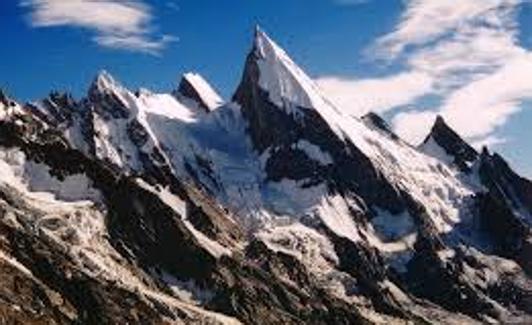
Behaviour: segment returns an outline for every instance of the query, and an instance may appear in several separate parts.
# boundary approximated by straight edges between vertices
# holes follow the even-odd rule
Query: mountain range
[[[404,141],[374,112],[357,118],[331,103],[311,79],[265,32],[257,28],[238,88],[231,99],[223,99],[199,73],[186,73],[174,91],[156,94],[146,89],[130,91],[107,72],[98,73],[84,98],[77,100],[67,93],[53,92],[43,100],[22,104],[0,91],[0,323],[49,324],[442,324],[532,323],[532,182],[514,172],[504,158],[486,148],[476,151],[439,116],[423,143],[416,147]]]

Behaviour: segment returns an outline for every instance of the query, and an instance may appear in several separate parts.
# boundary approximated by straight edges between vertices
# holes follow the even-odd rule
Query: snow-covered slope
[[[190,72],[183,75],[176,95],[183,100],[187,100],[192,101],[191,105],[196,105],[208,112],[213,110],[224,104],[224,101],[218,93],[214,89],[199,73]]]
[[[316,85],[264,32],[257,30],[254,48],[248,66],[256,62],[258,78],[258,87],[268,95],[267,100],[294,117],[295,124],[302,125],[303,132],[310,132],[304,128],[320,127],[326,129],[323,133],[333,131],[327,136],[336,138],[347,148],[352,144],[365,157],[369,159],[373,167],[398,191],[404,191],[423,206],[428,208],[427,212],[438,231],[450,231],[453,224],[460,222],[459,209],[466,206],[468,198],[473,195],[473,189],[467,184],[461,181],[456,172],[440,161],[418,151],[405,143],[392,138],[376,129],[368,127],[363,121],[342,113],[341,109],[335,107],[325,99]],[[322,157],[328,156],[331,146],[319,143],[318,135],[309,134],[310,144],[317,147],[313,151],[323,151]],[[237,98],[246,110],[264,110],[260,106],[254,105],[259,99],[248,101],[237,93]],[[281,128],[281,124],[271,125],[263,126],[264,132],[259,137],[266,138],[271,136],[270,129]],[[279,143],[273,143],[269,150],[277,150]],[[306,121],[304,116],[311,116],[315,121]],[[287,135],[291,130],[282,130],[281,135]],[[241,90],[250,86],[241,85]],[[261,119],[259,123],[266,124],[265,120]],[[335,158],[340,159],[340,154]]]

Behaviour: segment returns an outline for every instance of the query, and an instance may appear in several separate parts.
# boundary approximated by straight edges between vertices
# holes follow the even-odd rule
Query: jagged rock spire
[[[422,150],[429,154],[433,151],[435,145],[444,150],[446,154],[453,158],[453,163],[461,170],[465,171],[469,170],[469,166],[478,158],[478,152],[457,134],[445,121],[442,116],[437,116],[437,117],[431,131],[424,141],[421,147]]]
[[[248,56],[242,81],[235,95],[235,101],[241,104],[244,100],[244,96],[243,92],[251,92],[250,88],[257,87],[264,92],[268,94],[269,100],[277,106],[291,114],[298,112],[297,108],[315,109],[319,107],[323,107],[327,105],[319,89],[312,79],[296,64],[284,50],[263,31],[260,27],[256,27],[255,32],[252,51]]]
[[[89,94],[93,95],[92,94],[96,92],[100,93],[103,92],[113,92],[123,89],[122,85],[108,72],[105,70],[101,70],[94,79],[89,89]]]
[[[129,96],[133,97],[134,95],[121,85],[111,74],[104,70],[101,70],[98,74],[90,86],[88,94],[90,100],[98,112],[108,114],[115,118],[126,118],[129,116],[131,107],[127,103],[125,97]]]

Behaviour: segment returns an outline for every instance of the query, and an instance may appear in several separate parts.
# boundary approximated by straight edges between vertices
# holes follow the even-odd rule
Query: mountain
[[[456,166],[462,171],[468,171],[472,163],[478,159],[479,154],[453,130],[447,125],[442,117],[438,115],[430,133],[426,138],[421,146],[421,150],[430,155],[441,160],[446,160]]]
[[[432,324],[525,323],[532,321],[532,182],[516,174],[501,156],[486,149],[478,153],[439,117],[423,144],[415,148],[398,137],[380,116],[371,113],[359,119],[346,114],[324,96],[312,79],[259,27],[233,99],[225,102],[201,75],[193,73],[184,74],[176,91],[158,94],[145,89],[130,91],[106,71],[99,72],[82,100],[57,91],[37,102],[21,104],[0,93],[0,319],[21,323],[246,324],[381,324],[412,322]]]

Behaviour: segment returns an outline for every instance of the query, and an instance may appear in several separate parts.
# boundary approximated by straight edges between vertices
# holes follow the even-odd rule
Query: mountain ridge
[[[128,90],[106,72],[98,73],[85,98],[77,100],[66,94],[53,93],[41,101],[22,106],[1,95],[0,122],[0,208],[0,268],[6,270],[0,297],[13,296],[0,313],[9,319],[26,320],[32,312],[28,306],[20,313],[20,305],[35,300],[56,314],[42,311],[42,320],[90,322],[234,323],[347,324],[416,322],[423,323],[448,323],[525,322],[530,320],[532,235],[532,183],[513,172],[502,157],[487,150],[477,153],[439,117],[421,147],[413,148],[394,134],[377,114],[353,119],[331,104],[284,50],[259,28],[245,64],[241,82],[230,103],[208,103],[201,98],[215,98],[209,89],[192,84],[168,94]],[[26,292],[13,295],[17,276],[31,274],[31,284],[49,296],[60,295],[63,303]],[[125,295],[130,298],[106,305],[109,300]],[[77,296],[76,287],[88,297]]]

